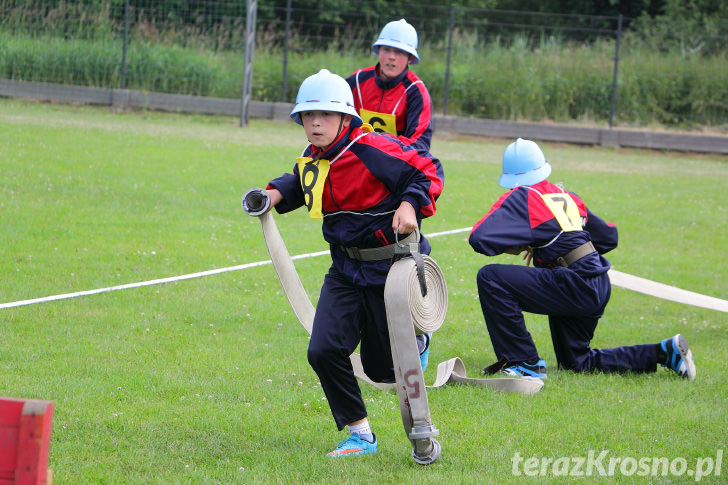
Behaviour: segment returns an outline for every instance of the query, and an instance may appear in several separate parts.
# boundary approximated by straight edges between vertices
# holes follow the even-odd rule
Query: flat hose
[[[314,309],[305,291],[270,211],[270,202],[264,189],[255,188],[248,191],[243,197],[242,204],[243,208],[249,215],[259,217],[265,242],[273,264],[285,293],[294,312],[300,323],[310,335],[312,329]],[[438,388],[450,383],[487,387],[495,391],[512,392],[523,394],[534,394],[540,391],[543,386],[543,381],[536,379],[506,378],[468,378],[461,358],[455,357],[438,364],[436,381],[429,388]],[[387,383],[376,383],[370,380],[363,371],[360,356],[355,352],[350,356],[356,377],[380,389],[393,389],[395,385]],[[419,284],[412,285],[419,289]]]
[[[441,451],[440,443],[434,437],[440,434],[431,421],[426,391],[426,387],[437,388],[450,383],[487,387],[495,391],[529,394],[537,393],[543,386],[541,379],[517,378],[495,378],[485,379],[467,378],[464,365],[458,356],[438,364],[436,382],[431,386],[425,386],[414,333],[434,332],[442,326],[447,308],[447,291],[444,277],[439,267],[429,256],[422,256],[426,292],[422,288],[415,258],[404,257],[394,262],[389,272],[385,285],[385,300],[396,383],[377,383],[368,378],[362,367],[360,355],[355,352],[349,355],[353,370],[357,378],[377,388],[384,390],[397,389],[402,419],[405,431],[413,446],[412,455],[414,461],[422,465],[428,465],[439,458]],[[311,334],[315,310],[303,286],[271,213],[269,197],[263,189],[256,188],[249,190],[242,198],[242,208],[250,215],[260,219],[265,242],[273,264],[290,305],[301,325]]]
[[[437,330],[444,320],[447,306],[447,294],[444,278],[436,263],[430,258],[415,252],[409,257],[401,256],[391,266],[385,283],[384,296],[394,371],[401,416],[405,432],[412,445],[412,459],[420,465],[429,465],[438,459],[441,453],[440,443],[434,438],[440,433],[432,423],[424,378],[415,335],[416,329],[423,330],[422,326]],[[401,255],[399,246],[394,252]],[[418,243],[414,243],[413,247],[418,249]],[[417,321],[417,317],[427,321]],[[414,312],[415,307],[420,311]]]

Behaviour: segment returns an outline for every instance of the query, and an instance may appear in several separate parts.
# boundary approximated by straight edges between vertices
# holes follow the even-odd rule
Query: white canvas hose
[[[414,263],[398,268],[397,280],[402,289],[402,294],[398,295],[401,302],[408,302],[411,315],[411,320],[416,334],[432,333],[440,328],[445,319],[448,301],[447,289],[445,279],[439,267],[432,258],[423,254],[423,271],[427,289],[426,295],[422,295],[416,267]],[[392,275],[391,269],[387,282]]]
[[[404,257],[394,262],[389,270],[385,285],[384,295],[393,365],[402,421],[406,434],[412,445],[412,459],[419,464],[428,465],[437,460],[441,453],[440,443],[434,438],[440,433],[432,423],[424,378],[415,336],[416,331],[436,331],[444,320],[447,307],[447,291],[443,275],[436,263],[430,257],[420,255],[418,251],[413,257]],[[399,254],[404,245],[394,250]],[[418,242],[413,244],[415,249],[419,246]]]
[[[299,278],[292,260],[281,237],[270,210],[269,201],[263,189],[251,189],[243,196],[242,207],[249,215],[259,217],[268,251],[282,286],[296,317],[310,335],[315,311]],[[536,379],[502,378],[467,378],[464,365],[459,357],[455,357],[438,364],[436,381],[429,388],[439,388],[449,383],[473,385],[490,388],[495,391],[512,392],[523,394],[535,394],[543,387],[543,382]],[[393,389],[394,385],[385,383],[375,383],[368,378],[363,371],[360,357],[356,352],[350,356],[356,377],[380,389]]]
[[[433,332],[442,326],[447,308],[447,291],[444,278],[437,264],[430,257],[422,256],[427,293],[423,297],[417,272],[414,258],[404,258],[395,262],[390,270],[385,286],[385,299],[396,383],[377,383],[368,378],[362,367],[360,355],[354,352],[350,356],[353,371],[357,378],[377,388],[385,390],[397,389],[401,414],[406,433],[413,445],[412,456],[417,463],[424,465],[434,462],[440,455],[440,444],[433,438],[440,433],[431,422],[426,390],[414,333]],[[270,211],[270,202],[265,191],[261,189],[252,189],[243,196],[242,207],[249,215],[259,217],[268,251],[289,303],[302,326],[311,334],[315,310],[303,286]],[[438,364],[436,381],[430,388],[438,388],[450,383],[487,387],[495,391],[529,394],[537,393],[543,386],[543,380],[527,378],[494,378],[486,379],[466,378],[464,363],[456,357]]]
[[[693,306],[724,312],[728,312],[728,301],[675,287],[618,271],[611,267],[608,273],[612,285],[637,292],[667,300]]]

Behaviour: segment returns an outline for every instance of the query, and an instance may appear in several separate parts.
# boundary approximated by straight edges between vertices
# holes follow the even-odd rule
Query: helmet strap
[[[345,113],[341,112],[343,113],[340,113],[340,122],[339,127],[337,131],[337,136],[336,134],[335,140],[338,139],[338,138],[342,131],[344,118],[345,117]]]

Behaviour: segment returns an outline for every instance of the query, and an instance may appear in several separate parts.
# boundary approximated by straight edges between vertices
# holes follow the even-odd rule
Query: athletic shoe
[[[487,375],[492,375],[496,374],[501,373],[501,370],[509,364],[508,359],[502,358],[496,362],[490,365],[483,368],[482,370],[482,374]]]
[[[336,449],[328,453],[327,457],[337,458],[354,455],[373,454],[377,452],[377,440],[375,435],[374,438],[374,443],[362,439],[358,434],[352,434],[338,444]]]
[[[420,359],[423,375],[428,364],[430,350],[430,346],[432,333],[424,333],[426,334],[417,335],[416,338],[418,346],[418,350],[420,353]]]
[[[696,370],[692,354],[684,335],[678,334],[670,338],[664,340],[659,344],[667,357],[665,362],[660,365],[667,367],[675,372],[681,377],[686,378],[690,380],[694,380],[696,376]]]
[[[526,362],[509,362],[500,372],[503,374],[513,377],[526,377],[543,379],[547,377],[545,361],[541,359],[534,364],[530,364]]]

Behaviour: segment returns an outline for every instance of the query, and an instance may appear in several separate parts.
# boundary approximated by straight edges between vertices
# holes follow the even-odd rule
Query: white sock
[[[351,434],[357,434],[363,439],[372,442],[374,438],[368,420],[365,418],[363,422],[359,424],[355,425],[349,425],[348,429]]]

